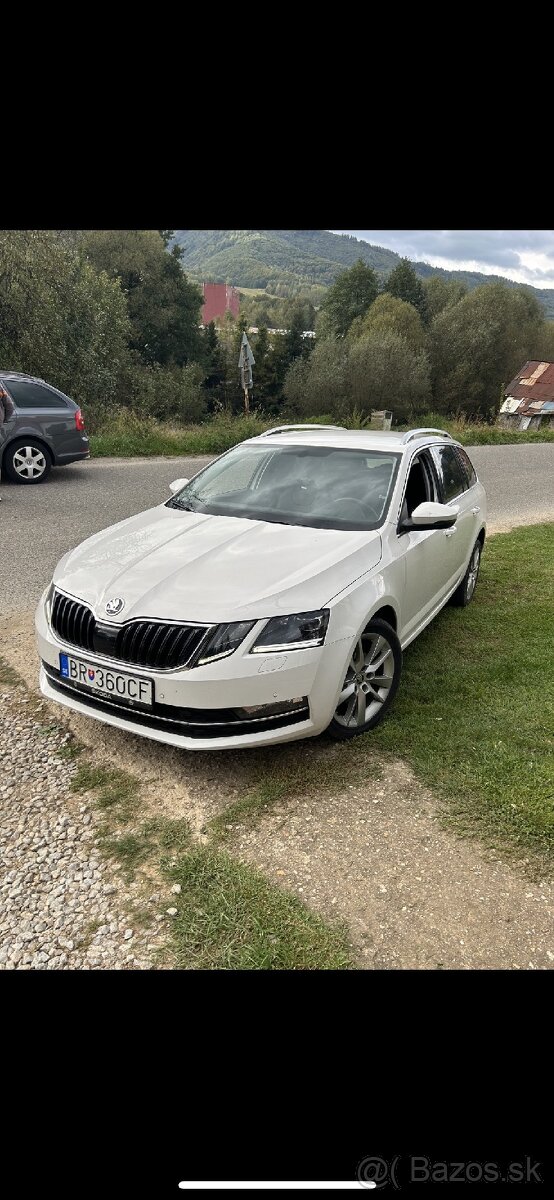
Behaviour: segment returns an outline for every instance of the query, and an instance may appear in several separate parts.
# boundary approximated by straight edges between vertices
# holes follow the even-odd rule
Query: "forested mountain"
[[[183,250],[182,264],[186,272],[199,280],[228,282],[238,287],[267,289],[272,294],[293,295],[330,286],[341,271],[351,266],[360,258],[384,278],[398,265],[399,257],[395,252],[346,235],[338,235],[325,230],[176,230],[173,238]],[[423,278],[433,275],[461,281],[470,289],[487,282],[498,282],[500,277],[465,271],[448,271],[417,261],[414,265],[417,275]],[[554,290],[532,288],[550,318],[554,318]],[[516,282],[505,279],[507,286],[517,287]]]

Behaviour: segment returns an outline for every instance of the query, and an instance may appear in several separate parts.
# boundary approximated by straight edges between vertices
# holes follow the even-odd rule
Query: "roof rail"
[[[335,425],[319,424],[300,424],[296,425],[285,425],[272,428],[264,432],[261,436],[269,436],[281,433],[317,429],[344,429],[344,427]]]
[[[402,444],[405,444],[417,437],[423,436],[429,434],[438,434],[453,440],[451,434],[444,430],[435,428],[415,428],[405,433],[402,437]]]

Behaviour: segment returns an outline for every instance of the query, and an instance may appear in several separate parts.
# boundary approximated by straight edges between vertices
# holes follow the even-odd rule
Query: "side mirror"
[[[416,507],[412,512],[412,516],[399,524],[398,533],[413,531],[424,531],[436,529],[448,529],[455,525],[460,510],[458,506],[451,506],[434,502],[424,502]]]
[[[189,481],[188,478],[179,478],[170,483],[169,488],[172,495],[173,495],[182,490],[186,485]]]

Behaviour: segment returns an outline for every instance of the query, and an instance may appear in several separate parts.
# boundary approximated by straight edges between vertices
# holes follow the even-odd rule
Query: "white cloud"
[[[331,232],[350,234],[370,243],[391,249],[404,256],[450,270],[467,270],[507,277],[517,282],[530,284],[544,288],[554,288],[554,230],[375,230],[367,231],[343,230]]]

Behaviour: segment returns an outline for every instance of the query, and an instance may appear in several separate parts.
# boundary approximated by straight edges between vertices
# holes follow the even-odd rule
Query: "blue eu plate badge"
[[[60,670],[61,676],[68,678],[69,676],[69,663],[67,654],[60,653]]]

